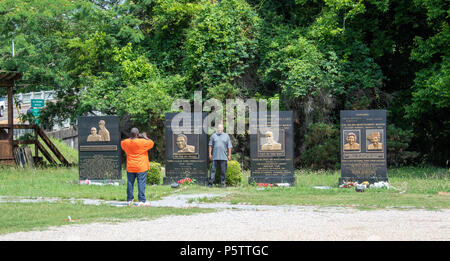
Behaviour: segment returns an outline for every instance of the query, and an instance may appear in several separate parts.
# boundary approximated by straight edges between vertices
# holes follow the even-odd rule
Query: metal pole
[[[8,134],[8,139],[10,142],[12,147],[13,141],[13,123],[14,125],[13,118],[13,85],[9,86],[8,86],[7,90],[8,94],[8,129],[9,127]]]

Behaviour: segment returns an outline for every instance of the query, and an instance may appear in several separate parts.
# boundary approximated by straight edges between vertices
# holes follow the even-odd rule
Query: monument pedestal
[[[110,185],[114,185],[116,183],[120,185],[125,184],[125,180],[121,179],[111,180],[103,180],[105,179],[99,180],[90,180],[89,178],[89,183],[85,183],[84,181],[86,180],[79,180],[79,183],[82,184],[95,184]]]
[[[386,110],[368,110],[350,111],[340,111],[341,135],[341,177],[339,180],[339,185],[346,181],[355,181],[359,182],[367,181],[372,184],[379,181],[388,181],[387,173],[386,154]]]
[[[178,183],[179,180],[186,178],[192,178],[190,179],[194,180],[194,184],[201,185],[207,185],[208,183],[208,178],[203,176],[190,176],[182,175],[180,176],[176,176],[164,177],[163,180],[163,184],[165,185],[169,185],[173,183]]]
[[[356,177],[343,177],[339,178],[339,185],[340,185],[348,181],[352,182],[356,182],[361,183],[365,181],[369,182],[369,184],[371,184],[382,181],[387,182],[388,182],[388,178],[386,177],[372,177],[368,178]]]
[[[122,180],[122,164],[119,125],[119,116],[80,116],[78,119],[78,138],[79,164],[79,181],[87,180],[100,182],[117,181]]]
[[[295,180],[293,159],[294,155],[293,150],[293,115],[292,111],[280,111],[278,122],[271,120],[270,114],[258,115],[260,117],[250,117],[251,124],[258,125],[258,131],[254,134],[250,134],[250,148],[251,170],[251,175],[249,178],[249,184],[254,182],[259,183],[286,183],[295,184]],[[262,118],[266,117],[265,125],[258,121]]]
[[[188,178],[194,179],[196,184],[206,185],[208,180],[207,157],[207,135],[203,130],[202,126],[203,120],[206,116],[206,113],[201,113],[199,116],[194,113],[166,113],[165,118],[165,134],[166,156],[166,171],[165,176],[163,179],[163,184],[167,185],[176,182],[181,179]],[[176,117],[183,118],[183,126],[175,126],[180,128],[181,133],[175,133],[173,129],[172,122]]]
[[[249,177],[249,184],[254,183],[252,182],[259,183],[266,183],[270,184],[279,183],[288,183],[292,185],[296,183],[296,180],[294,176],[293,175],[291,176],[264,176],[266,175],[256,176],[257,175]]]

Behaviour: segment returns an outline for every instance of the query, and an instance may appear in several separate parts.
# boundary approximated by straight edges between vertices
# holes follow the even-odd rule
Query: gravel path
[[[0,240],[29,240],[72,241],[81,240],[85,241],[96,240],[115,241],[119,240],[200,241],[218,240],[249,241],[282,240],[295,241],[306,240],[310,241],[319,240],[401,240],[413,240],[450,241],[450,210],[446,209],[437,211],[414,209],[399,210],[395,209],[386,209],[363,211],[348,207],[287,206],[268,206],[234,205],[222,203],[206,203],[192,202],[192,198],[215,197],[224,195],[202,194],[200,195],[175,195],[151,202],[151,206],[190,207],[200,207],[217,208],[218,212],[183,216],[167,216],[152,220],[139,221],[133,220],[112,224],[108,223],[94,223],[82,225],[75,224],[59,227],[53,227],[43,231],[37,231],[13,233],[0,236]],[[124,206],[126,202],[105,202],[119,206]],[[85,204],[96,204],[101,203],[90,200]]]

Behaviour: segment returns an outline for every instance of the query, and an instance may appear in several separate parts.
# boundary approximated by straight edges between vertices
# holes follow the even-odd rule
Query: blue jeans
[[[227,162],[227,160],[213,160],[212,163],[210,172],[210,176],[209,185],[211,185],[214,183],[217,166],[218,165],[219,165],[220,171],[220,181],[222,185],[225,185],[226,181]]]
[[[134,200],[134,183],[136,178],[137,178],[138,184],[138,201],[146,203],[145,192],[147,172],[148,171],[136,173],[127,172],[127,201],[131,201]]]

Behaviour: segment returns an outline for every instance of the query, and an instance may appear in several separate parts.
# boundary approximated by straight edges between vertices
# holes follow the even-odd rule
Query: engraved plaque
[[[92,155],[81,155],[79,160],[80,176],[80,180],[86,180],[84,179],[95,180],[114,180],[118,179],[117,176],[117,169],[119,166],[119,161],[117,161],[117,157],[100,154],[94,154]]]
[[[341,178],[338,180],[340,184],[345,181],[368,181],[371,183],[378,181],[387,181],[386,146],[386,110],[362,110],[360,111],[341,111]]]
[[[79,180],[86,180],[84,179],[104,181],[109,180],[122,180],[122,164],[120,143],[119,120],[119,116],[83,116],[78,118],[78,127],[79,143],[78,147],[79,151]]]
[[[117,145],[99,145],[95,146],[80,146],[80,151],[117,151],[118,149]]]
[[[250,115],[250,121],[253,121],[253,124],[258,126],[258,132],[254,134],[250,134],[250,147],[251,169],[251,175],[249,178],[249,183],[255,182],[260,183],[295,183],[293,159],[294,158],[293,151],[293,116],[292,111],[280,111],[278,124],[272,123],[271,114],[257,115],[260,117],[266,117],[265,126],[261,125],[259,119],[256,115]]]

